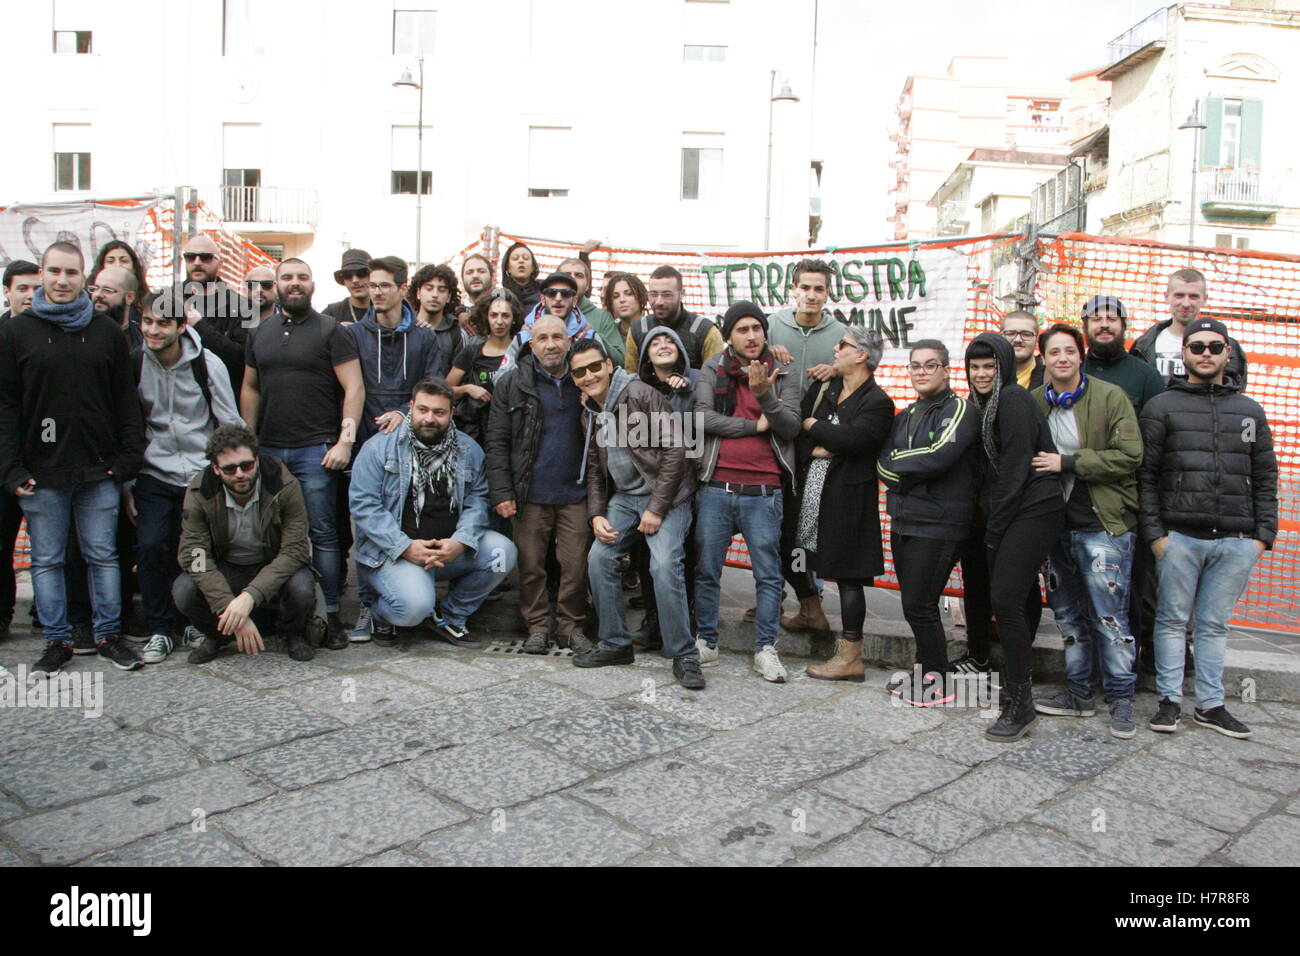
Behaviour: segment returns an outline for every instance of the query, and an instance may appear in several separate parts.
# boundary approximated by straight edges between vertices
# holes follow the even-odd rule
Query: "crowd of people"
[[[396,646],[400,629],[424,628],[457,647],[481,647],[470,618],[515,572],[527,654],[567,648],[578,668],[631,664],[637,647],[661,652],[681,686],[699,691],[718,656],[721,575],[734,534],[745,538],[754,582],[753,671],[773,684],[788,680],[775,646],[779,629],[831,634],[821,595],[826,580],[837,585],[843,622],[830,659],[806,668],[813,679],[862,682],[865,591],[885,569],[878,489],[886,488],[892,562],[917,654],[912,675],[888,683],[904,705],[949,704],[960,680],[997,691],[1001,715],[984,732],[993,741],[1016,741],[1044,714],[1088,718],[1102,697],[1114,736],[1134,736],[1137,672],[1153,671],[1159,699],[1150,730],[1177,730],[1187,664],[1195,668],[1195,722],[1238,739],[1251,731],[1227,711],[1222,680],[1229,618],[1255,564],[1277,534],[1277,466],[1265,412],[1245,394],[1247,357],[1222,322],[1206,314],[1206,277],[1186,268],[1167,278],[1168,316],[1126,348],[1129,312],[1115,296],[1093,295],[1074,324],[1013,311],[964,349],[966,396],[954,392],[948,344],[923,338],[907,350],[911,391],[902,410],[875,379],[885,347],[879,332],[839,321],[828,307],[832,268],[812,258],[794,267],[790,306],[772,314],[740,301],[715,320],[687,311],[678,270],[606,274],[595,304],[588,248],[544,277],[526,244],[508,247],[499,284],[492,259],[472,254],[459,271],[347,250],[334,277],[347,296],[317,312],[312,269],[296,257],[248,273],[240,288],[221,280],[221,248],[202,233],[184,244],[185,283],[154,293],[130,244],[108,243],[88,269],[78,244],[56,241],[38,263],[11,261],[3,272],[7,311],[0,319],[1,636],[16,612],[12,553],[22,517],[30,537],[34,620],[46,644],[32,674],[54,677],[76,653],[94,653],[127,671],[164,660],[183,641],[192,663],[265,650],[263,628],[273,628],[296,661],[365,641]],[[1043,605],[1040,576],[1065,643],[1066,689],[1034,699],[1030,651]],[[958,562],[965,582],[966,652],[951,661],[939,601]],[[625,620],[626,581],[639,580],[645,615],[636,633]],[[351,554],[355,558],[358,619],[339,617]],[[787,582],[800,609],[781,616]]]

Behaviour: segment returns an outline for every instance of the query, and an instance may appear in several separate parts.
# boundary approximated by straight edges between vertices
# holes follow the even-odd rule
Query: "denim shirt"
[[[400,558],[412,541],[401,530],[402,513],[411,481],[411,449],[405,426],[400,426],[392,432],[374,436],[363,445],[352,467],[349,503],[356,530],[355,550],[358,562],[374,569]],[[484,453],[475,440],[459,432],[460,451],[456,464],[456,478],[460,485],[462,505],[456,530],[451,537],[476,551],[489,519],[489,496]]]

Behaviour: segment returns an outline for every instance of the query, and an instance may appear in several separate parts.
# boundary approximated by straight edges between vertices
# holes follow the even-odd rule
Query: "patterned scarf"
[[[406,420],[407,433],[413,454],[412,469],[412,491],[417,515],[423,510],[426,492],[437,495],[440,485],[451,502],[452,514],[458,513],[461,507],[459,483],[456,479],[456,461],[460,449],[456,428],[449,426],[443,437],[436,445],[427,445],[419,440],[414,431],[409,414]]]
[[[970,394],[977,407],[982,409],[981,424],[981,438],[983,447],[992,471],[997,472],[999,453],[996,432],[996,424],[1001,386],[999,382],[988,396],[982,396],[973,387]]]
[[[72,302],[64,304],[49,303],[41,286],[35,290],[31,309],[40,318],[50,322],[69,332],[82,331],[90,322],[93,316],[93,306],[89,297],[83,290]]]
[[[714,410],[730,417],[736,410],[738,386],[743,383],[748,386],[749,376],[749,364],[740,362],[729,344],[721,354],[717,370],[714,391]],[[765,346],[758,359],[763,365],[765,372],[770,375],[775,365],[775,358],[768,347]]]

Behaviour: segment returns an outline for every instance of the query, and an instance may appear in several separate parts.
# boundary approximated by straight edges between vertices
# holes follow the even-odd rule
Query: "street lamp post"
[[[1199,164],[1201,131],[1207,128],[1205,123],[1199,119],[1199,97],[1194,103],[1192,112],[1179,129],[1190,129],[1195,130],[1192,154],[1192,165],[1191,192],[1189,208],[1189,245],[1194,245],[1196,210],[1196,183]]]
[[[409,69],[403,71],[401,78],[393,83],[394,87],[405,87],[414,88],[419,91],[418,104],[416,203],[416,240],[415,257],[417,269],[422,264],[422,214],[423,178],[422,155],[423,123],[423,94],[424,90],[423,55],[417,57],[419,79],[418,84],[412,77]]]
[[[799,98],[794,95],[788,83],[784,83],[779,94],[775,93],[775,82],[777,71],[773,69],[770,73],[769,96],[769,112],[765,206],[764,251],[768,251],[770,247],[771,195],[774,105],[778,101],[798,102]]]

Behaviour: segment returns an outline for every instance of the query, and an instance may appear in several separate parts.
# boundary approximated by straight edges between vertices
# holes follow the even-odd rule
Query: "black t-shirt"
[[[1074,531],[1094,532],[1105,530],[1092,507],[1092,501],[1086,483],[1076,475],[1071,493],[1066,503],[1066,521],[1068,529]]]
[[[450,498],[441,490],[435,493],[426,490],[423,510],[417,514],[413,489],[408,489],[401,525],[403,534],[413,540],[442,539],[450,537],[456,530],[458,522],[456,516],[450,512]]]
[[[313,311],[299,319],[292,319],[280,312],[266,319],[248,336],[245,362],[258,373],[259,406],[258,435],[263,446],[297,448],[318,444],[334,444],[339,439],[343,391],[336,378],[335,367],[358,358],[353,338],[343,333],[338,323]]]
[[[463,371],[461,385],[474,384],[492,391],[495,376],[504,361],[505,355],[490,356],[482,354],[484,343],[480,342],[461,349],[454,359],[453,366]]]

